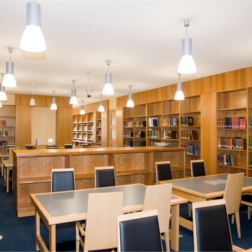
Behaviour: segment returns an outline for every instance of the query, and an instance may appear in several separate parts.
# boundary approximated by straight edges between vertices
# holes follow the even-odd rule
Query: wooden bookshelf
[[[97,145],[101,145],[101,134],[102,130],[101,123],[101,112],[98,112],[97,110],[96,115],[96,142],[95,140],[96,144]]]

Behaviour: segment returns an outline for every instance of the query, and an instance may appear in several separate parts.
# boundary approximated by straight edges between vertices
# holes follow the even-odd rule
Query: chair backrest
[[[8,158],[9,160],[13,160],[13,150],[16,150],[21,148],[19,147],[10,147],[9,149],[8,147],[8,151],[9,157]]]
[[[201,202],[193,203],[193,225],[194,247],[194,251],[233,251],[232,245],[232,241],[228,218],[225,201],[225,198],[220,200],[207,201]]]
[[[115,186],[116,184],[115,179],[114,166],[108,166],[104,167],[95,167],[95,187],[97,188],[102,187],[106,187]]]
[[[7,153],[9,153],[9,148],[14,148],[18,146],[14,144],[11,144],[6,146],[7,150]]]
[[[57,192],[64,191],[75,190],[75,182],[74,169],[72,168],[68,168],[64,169],[52,169],[51,186],[51,192]]]
[[[161,181],[167,180],[171,180],[172,178],[172,173],[170,163],[170,161],[167,161],[163,162],[157,162],[155,163],[156,169],[156,182]]]
[[[36,149],[37,148],[33,145],[25,145],[25,149],[30,150]]]
[[[238,212],[240,207],[241,198],[243,183],[244,177],[244,173],[239,173],[237,174],[228,174],[227,182],[226,184],[224,196],[223,198],[226,200],[226,204],[227,210],[228,215],[231,214]]]
[[[144,201],[143,211],[153,210],[157,209],[158,213],[158,216],[160,231],[162,233],[169,231],[170,210],[171,202],[172,188],[172,184],[164,184],[160,185],[146,186]]]
[[[123,214],[123,192],[114,192],[112,193],[91,193],[88,195],[87,214],[84,251],[99,250],[113,248],[117,248],[117,217]]]
[[[118,217],[118,247],[117,245],[118,252],[131,251],[162,251],[161,237],[159,227],[158,218],[158,214],[157,210],[152,210],[150,211],[145,211],[137,213],[122,215]]]
[[[64,144],[64,148],[67,149],[72,149],[72,144]]]
[[[206,176],[205,166],[204,164],[204,160],[192,160],[191,163],[191,176],[194,177],[202,176]]]

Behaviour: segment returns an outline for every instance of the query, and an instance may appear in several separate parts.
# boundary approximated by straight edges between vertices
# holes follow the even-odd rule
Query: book
[[[188,126],[193,126],[194,125],[193,121],[193,117],[188,117]]]

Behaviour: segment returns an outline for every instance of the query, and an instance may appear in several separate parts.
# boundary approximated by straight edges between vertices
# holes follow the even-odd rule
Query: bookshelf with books
[[[194,96],[192,97],[188,97],[184,100],[180,101],[180,114],[179,112],[180,120],[179,129],[180,137],[180,141],[179,143],[181,147],[187,148],[186,157],[186,175],[189,176],[191,175],[191,171],[190,164],[191,160],[197,160],[201,159],[201,96]]]
[[[249,90],[245,88],[243,89],[234,90],[222,92],[217,93],[217,173],[230,173],[243,172],[248,176],[249,160],[249,152],[248,148],[249,144],[249,132],[248,128],[249,122],[249,112],[247,108],[248,94]]]
[[[96,115],[96,145],[101,145],[101,133],[102,129],[101,124],[101,112],[98,112],[97,110]]]
[[[15,106],[13,105],[3,105],[1,109],[0,110],[0,141],[4,141],[8,143],[15,143]]]
[[[134,147],[142,147],[146,146],[147,130],[147,105],[145,104],[139,104],[141,105],[136,105],[134,108]]]
[[[123,107],[123,145],[129,147],[133,147],[134,145],[134,108]]]
[[[248,169],[247,174],[248,176],[252,177],[252,102],[250,97],[252,97],[252,88],[248,88],[248,105],[247,116],[248,114],[247,123],[247,142],[248,146],[247,155],[247,164]]]

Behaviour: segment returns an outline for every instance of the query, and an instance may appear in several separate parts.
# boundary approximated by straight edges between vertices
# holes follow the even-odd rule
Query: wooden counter
[[[116,185],[123,185],[127,184],[140,183],[148,185],[155,183],[155,162],[160,161],[170,161],[174,178],[180,178],[185,176],[185,148],[170,148],[148,147],[119,147],[115,148],[109,147],[105,148],[61,149],[15,150],[13,157],[13,197],[14,207],[18,217],[34,215],[34,207],[30,199],[30,194],[44,193],[51,191],[51,170],[59,168],[74,168],[75,172],[76,189],[95,188],[94,177],[94,173],[95,167],[106,166],[115,166]]]

